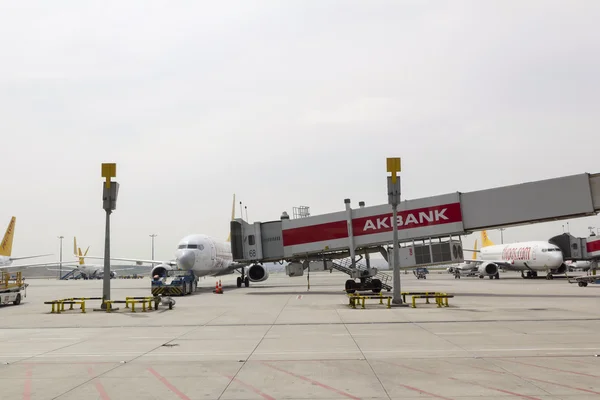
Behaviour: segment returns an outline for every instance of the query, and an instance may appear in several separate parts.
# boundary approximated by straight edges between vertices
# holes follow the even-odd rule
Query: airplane
[[[496,245],[490,240],[485,230],[481,232],[482,244],[480,251],[480,259],[464,260],[467,262],[455,268],[462,272],[473,271],[478,273],[481,279],[488,275],[490,279],[499,279],[499,269],[515,271],[521,271],[522,278],[536,278],[539,272],[546,272],[546,279],[553,279],[553,274],[564,274],[568,268],[563,259],[563,255],[559,247],[544,241],[535,241]]]
[[[455,266],[451,266],[447,268],[447,272],[455,275],[455,279],[460,279],[461,275],[472,276],[477,276],[477,271],[470,267],[475,267],[476,262],[472,261],[477,259],[477,238],[474,243],[473,251],[472,260],[464,260],[466,261]]]
[[[592,265],[592,261],[584,260],[572,261],[568,260],[570,261],[565,261],[569,271],[574,271],[579,270],[584,271],[588,271],[591,269]]]
[[[62,264],[62,270],[70,270],[68,269],[79,271],[81,275],[84,279],[90,279],[99,278],[103,277],[104,265],[94,264],[85,264],[85,257],[89,250],[89,245],[84,254],[82,254],[81,248],[77,247],[76,237],[74,237],[74,256],[78,258],[79,260],[77,265],[73,267],[72,263],[68,262]],[[117,277],[116,271],[121,271],[135,269],[131,268],[113,269],[111,267],[111,280]],[[53,271],[61,271],[61,269],[53,269],[47,268],[48,270]]]
[[[147,263],[155,265],[151,271],[152,279],[158,279],[167,276],[169,271],[176,270],[193,271],[196,278],[191,291],[195,291],[200,277],[212,276],[214,277],[226,275],[238,272],[237,283],[238,289],[243,285],[249,287],[250,282],[261,282],[268,279],[269,273],[266,267],[261,264],[254,264],[248,267],[248,264],[234,262],[231,250],[231,239],[230,234],[225,242],[205,234],[190,234],[180,239],[175,252],[175,259],[164,261],[128,258],[111,258],[111,260],[127,261],[138,263]],[[235,219],[235,195],[234,193],[231,220]],[[88,256],[88,258],[103,259],[103,257]]]
[[[13,268],[24,268],[50,265],[55,263],[32,263],[28,264],[12,265],[13,261],[48,256],[53,254],[47,254],[30,256],[14,257],[11,256],[14,235],[16,223],[16,217],[12,216],[4,236],[0,244],[0,270],[7,270]]]

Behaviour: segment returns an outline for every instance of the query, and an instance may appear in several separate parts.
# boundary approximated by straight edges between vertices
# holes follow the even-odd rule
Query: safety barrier
[[[154,309],[157,310],[158,306],[159,299],[155,297],[145,296],[147,297],[126,297],[125,303],[127,309],[131,303],[131,311],[135,313],[135,304],[142,303],[142,311],[145,312],[146,310],[146,302],[148,305],[148,309],[151,310],[152,308],[152,302],[154,302]]]
[[[364,309],[365,307],[365,299],[380,299],[379,304],[383,304],[383,300],[387,298],[387,308],[391,308],[391,302],[392,296],[383,296],[380,292],[379,295],[366,295],[352,294],[348,294],[349,302],[350,306],[355,309],[357,300],[361,304],[361,308]]]
[[[402,295],[405,300],[405,295],[412,295],[412,303],[411,307],[416,309],[416,299],[421,298],[425,298],[428,305],[429,303],[429,299],[434,298],[436,302],[438,308],[443,307],[449,307],[448,299],[454,297],[454,295],[450,295],[446,293],[442,293],[438,292],[425,294],[420,293],[411,293],[406,293]]]
[[[44,304],[48,304],[52,305],[51,313],[55,313],[59,314],[63,312],[72,310],[74,309],[73,305],[78,304],[80,305],[80,309],[82,313],[86,313],[86,300],[103,300],[99,297],[97,298],[69,298],[50,301],[44,302]],[[65,304],[70,305],[69,309],[65,311]]]
[[[128,297],[124,300],[113,300],[103,301],[106,306],[106,312],[112,312],[114,307],[111,305],[116,304],[125,304],[126,309],[131,307],[131,312],[136,312],[135,305],[140,303],[142,306],[142,312],[151,311],[152,309],[157,310],[162,298],[158,296],[141,296],[139,297]],[[102,301],[103,297],[89,297],[85,298],[68,298],[43,302],[52,306],[51,313],[55,313],[59,314],[66,311],[72,310],[76,304],[80,305],[81,312],[86,314],[86,301],[93,300],[98,300]],[[168,301],[168,305],[169,309],[173,309],[174,301]],[[65,305],[70,305],[70,307],[65,311]]]

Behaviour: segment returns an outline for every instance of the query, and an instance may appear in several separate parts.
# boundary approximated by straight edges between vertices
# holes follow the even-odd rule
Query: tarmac
[[[21,305],[0,306],[0,399],[174,399],[506,399],[600,399],[600,345],[597,337],[600,330],[600,284],[582,288],[563,279],[521,279],[517,273],[502,273],[499,280],[468,278],[456,279],[450,274],[430,274],[426,280],[418,280],[411,274],[401,274],[402,291],[441,291],[456,295],[444,309],[417,299],[417,308],[406,307],[389,309],[373,300],[365,302],[366,308],[351,309],[342,287],[347,277],[339,272],[310,273],[310,290],[305,276],[290,278],[283,274],[272,274],[267,281],[237,289],[234,275],[221,278],[225,294],[212,293],[217,278],[206,278],[193,296],[177,297],[173,310],[161,306],[157,311],[133,313],[125,308],[111,314],[91,311],[99,303],[90,301],[85,315],[77,309],[59,314],[50,314],[51,307],[42,302],[59,298],[102,296],[102,280],[28,279],[27,296]],[[149,278],[133,280],[112,279],[111,299],[149,295]]]

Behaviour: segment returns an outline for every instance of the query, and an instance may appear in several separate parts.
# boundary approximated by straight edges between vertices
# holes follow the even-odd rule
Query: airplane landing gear
[[[521,272],[521,277],[525,279],[537,278],[537,276],[538,276],[536,271],[527,271],[526,274],[526,276],[522,270]]]
[[[548,280],[552,280],[553,278],[553,276],[551,272],[548,272],[546,276],[547,281]]]
[[[245,287],[249,287],[249,278],[246,276],[245,278],[242,274],[242,277],[238,277],[237,280],[237,287],[240,288],[241,288],[242,284],[243,283]]]

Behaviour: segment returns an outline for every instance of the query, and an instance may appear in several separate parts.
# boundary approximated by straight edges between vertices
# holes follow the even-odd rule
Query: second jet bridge
[[[414,241],[465,235],[480,230],[596,215],[600,210],[600,174],[583,173],[576,175],[464,193],[457,192],[424,198],[402,201],[398,207],[399,241],[413,247]],[[347,257],[352,253],[360,254],[379,251],[386,256],[385,245],[392,243],[392,208],[387,204],[351,209],[347,204],[347,210],[297,219],[289,219],[286,212],[279,220],[250,224],[242,219],[236,219],[231,222],[231,242],[233,259],[239,262],[256,263],[286,260],[290,261]],[[451,257],[455,262],[463,259],[461,248],[460,257]],[[405,261],[401,260],[402,266],[406,266]]]

